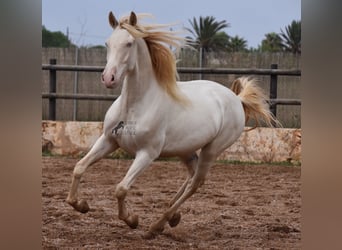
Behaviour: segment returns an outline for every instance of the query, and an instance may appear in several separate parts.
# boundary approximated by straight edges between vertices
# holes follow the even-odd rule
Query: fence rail
[[[113,101],[117,99],[119,97],[115,95],[104,95],[86,94],[67,94],[49,93],[42,93],[42,98],[49,99],[53,98],[58,99],[67,99],[86,100],[98,100]]]
[[[199,73],[206,74],[235,74],[240,75],[244,74],[257,75],[273,75],[294,76],[301,76],[301,70],[297,69],[290,70],[284,69],[256,69],[234,68],[204,68],[182,67],[177,68],[178,73],[190,73],[195,74]],[[68,65],[64,65],[42,64],[42,70],[68,71],[98,72],[102,72],[105,68],[101,66],[90,66]],[[272,64],[275,65],[277,64]]]
[[[98,100],[111,101],[115,101],[118,97],[118,95],[104,95],[84,94],[68,94],[48,93],[42,93],[42,98],[47,99],[53,99],[51,98],[58,99],[66,99],[87,100]],[[297,99],[269,99],[269,104],[272,105],[276,104],[277,105],[301,105],[301,100]]]
[[[301,70],[297,69],[292,70],[284,69],[278,69],[278,64],[272,64],[270,69],[255,69],[233,68],[185,68],[183,67],[177,68],[178,73],[205,74],[220,74],[253,75],[270,75],[270,84],[269,103],[271,112],[276,116],[276,109],[277,105],[301,105],[301,99],[281,99],[277,98],[277,88],[278,76],[301,76]],[[73,71],[77,72],[81,71],[86,72],[102,72],[105,68],[101,66],[89,66],[67,65],[57,65],[56,59],[50,59],[50,64],[42,64],[42,70],[49,70],[49,84],[50,88],[48,93],[42,93],[42,98],[49,99],[49,120],[56,120],[56,99],[90,100],[101,100],[114,101],[119,96],[111,95],[78,94],[62,94],[56,93],[56,78],[57,71]]]

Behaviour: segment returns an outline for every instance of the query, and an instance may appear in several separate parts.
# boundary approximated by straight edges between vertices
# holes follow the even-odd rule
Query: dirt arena
[[[117,217],[117,202],[114,196],[116,184],[123,178],[132,160],[122,160],[104,159],[88,169],[83,178],[79,190],[79,197],[87,199],[91,210],[86,214],[78,213],[64,201],[69,189],[73,168],[78,159],[59,157],[42,157],[42,249],[63,249],[67,248],[90,249],[226,249],[301,249],[301,225],[300,167],[292,166],[251,165],[215,164],[211,169],[203,186],[188,200],[180,208],[182,219],[177,227],[171,228],[167,225],[163,233],[150,241],[142,237],[152,222],[159,218],[186,177],[186,169],[178,161],[157,161],[137,179],[127,196],[127,204],[130,210],[139,216],[139,225],[137,229],[131,229]]]

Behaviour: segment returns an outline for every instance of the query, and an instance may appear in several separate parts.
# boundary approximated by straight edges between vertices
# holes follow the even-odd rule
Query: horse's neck
[[[138,44],[138,50],[137,61],[136,66],[133,71],[129,72],[126,77],[123,86],[122,90],[121,95],[122,102],[121,103],[123,112],[130,112],[137,107],[147,104],[152,99],[162,94],[154,74],[150,57],[147,47],[144,41],[142,39]]]

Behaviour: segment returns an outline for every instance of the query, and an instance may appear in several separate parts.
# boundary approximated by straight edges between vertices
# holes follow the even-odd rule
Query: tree
[[[242,38],[237,35],[235,36],[230,38],[229,40],[228,47],[228,51],[231,52],[240,52],[247,51],[247,41],[243,38]]]
[[[293,20],[290,25],[286,26],[284,32],[281,28],[281,32],[280,35],[282,39],[282,46],[284,47],[285,51],[289,51],[295,54],[300,54],[301,52],[301,21],[297,21]]]
[[[42,26],[42,46],[45,47],[67,47],[74,46],[68,38],[68,37],[63,34],[63,33],[59,31],[55,32],[52,32],[46,29],[45,26]]]
[[[265,38],[262,40],[261,45],[258,49],[262,52],[279,52],[283,50],[282,40],[279,34],[275,33],[276,32],[273,32],[265,34]]]
[[[203,17],[201,15],[198,21],[194,16],[193,20],[189,20],[191,26],[191,30],[190,28],[186,28],[194,37],[188,37],[192,44],[196,48],[200,51],[202,50],[202,63],[205,58],[205,52],[214,51],[224,48],[227,43],[228,39],[228,35],[221,31],[225,28],[229,27],[229,24],[224,20],[220,21],[216,21],[213,16],[209,16]]]
[[[227,50],[228,49],[230,37],[228,36],[226,32],[222,31],[220,32],[219,32],[213,37],[212,46],[210,50],[213,51]]]

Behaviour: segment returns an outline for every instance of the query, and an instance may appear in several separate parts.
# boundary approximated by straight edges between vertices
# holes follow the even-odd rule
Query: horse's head
[[[134,72],[139,79],[132,78],[136,81],[143,82],[157,82],[172,98],[178,102],[186,103],[185,99],[178,90],[176,79],[177,71],[175,58],[173,53],[170,49],[170,45],[179,49],[184,42],[184,38],[178,36],[178,32],[163,30],[171,25],[149,24],[137,23],[137,15],[133,12],[128,16],[124,17],[117,21],[111,11],[109,14],[109,23],[113,29],[113,32],[106,42],[107,50],[107,63],[101,77],[104,84],[109,88],[113,88],[121,85],[127,75],[134,76]],[[148,15],[144,14],[138,14],[139,19]]]
[[[106,42],[107,52],[107,63],[101,77],[102,82],[104,83],[107,88],[113,88],[121,84],[125,77],[128,72],[134,69],[136,61],[137,51],[136,39],[125,29],[121,27],[121,23],[117,21],[112,12],[109,12],[109,22],[112,28],[113,28],[113,32]],[[135,26],[137,22],[137,18],[134,12],[131,13],[128,19],[123,21],[128,25]]]

